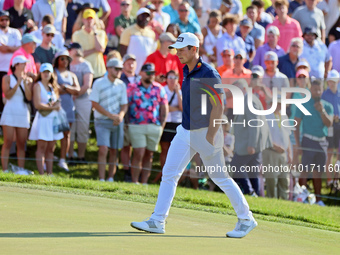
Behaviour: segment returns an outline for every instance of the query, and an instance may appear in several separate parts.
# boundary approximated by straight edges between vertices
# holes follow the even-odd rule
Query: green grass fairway
[[[11,254],[172,254],[298,254],[336,254],[340,249],[340,233],[293,225],[258,220],[259,226],[244,239],[233,239],[225,238],[225,232],[234,228],[236,217],[232,216],[178,208],[172,208],[166,229],[166,235],[149,234],[143,233],[133,229],[129,226],[131,221],[142,220],[150,215],[153,209],[153,205],[148,204],[64,193],[5,186],[0,186],[0,254],[4,255]]]

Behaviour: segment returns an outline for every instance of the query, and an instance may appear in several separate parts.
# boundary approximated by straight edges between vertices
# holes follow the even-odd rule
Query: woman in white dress
[[[63,138],[63,133],[55,131],[54,127],[56,124],[58,112],[60,110],[61,106],[59,99],[58,86],[56,82],[56,78],[53,73],[53,69],[52,65],[48,63],[45,63],[41,65],[39,74],[33,88],[33,101],[34,105],[37,110],[32,126],[29,138],[31,140],[36,140],[37,142],[36,160],[38,171],[42,176],[44,173],[44,165],[46,162],[46,168],[47,174],[52,174],[53,162],[53,155],[55,147],[55,141]]]
[[[13,59],[11,67],[12,75],[7,75],[3,77],[2,85],[2,89],[6,99],[7,100],[0,121],[0,125],[2,125],[4,137],[4,143],[1,150],[1,162],[3,171],[7,171],[10,149],[16,136],[18,166],[24,169],[25,161],[25,145],[27,138],[30,125],[30,115],[28,105],[24,102],[24,98],[29,101],[32,99],[32,85],[33,81],[32,78],[28,77],[24,71],[28,60],[23,56],[18,56]]]

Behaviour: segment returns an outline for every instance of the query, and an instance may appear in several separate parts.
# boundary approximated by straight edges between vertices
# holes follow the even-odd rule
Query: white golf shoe
[[[155,233],[164,234],[165,232],[165,223],[160,222],[152,219],[150,219],[140,222],[131,222],[130,226],[138,230],[147,232],[151,233]]]
[[[249,220],[238,219],[238,221],[236,224],[236,225],[235,229],[227,233],[226,236],[232,238],[241,238],[247,235],[251,230],[255,228],[258,224],[253,217]]]

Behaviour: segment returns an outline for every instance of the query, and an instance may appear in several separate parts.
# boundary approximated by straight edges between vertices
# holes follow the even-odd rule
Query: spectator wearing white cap
[[[92,107],[91,101],[89,100],[89,96],[93,79],[93,70],[91,64],[83,58],[83,52],[80,44],[76,43],[71,43],[68,47],[70,56],[72,60],[70,64],[70,71],[74,73],[77,77],[80,86],[80,90],[77,94],[73,96],[74,100],[75,110],[75,121],[71,127],[70,146],[69,152],[68,152],[70,161],[74,160],[73,158],[74,146],[74,142],[77,141],[78,147],[78,157],[76,160],[80,163],[86,163],[85,156],[86,146],[89,136],[89,130],[90,118]]]
[[[27,138],[30,125],[30,114],[28,106],[29,101],[32,99],[32,86],[33,82],[32,78],[28,77],[25,72],[25,67],[28,60],[22,56],[18,56],[13,59],[11,66],[12,74],[3,77],[3,91],[6,101],[1,117],[0,124],[2,126],[4,138],[4,142],[2,146],[1,157],[2,168],[5,172],[8,168],[8,163],[10,150],[15,136],[16,138],[18,165],[19,167],[24,168],[25,160],[25,145]]]
[[[339,72],[340,72],[340,57],[339,59],[340,53],[340,39],[337,40],[333,42],[329,45],[329,52],[331,56],[333,61],[333,66],[331,67]],[[340,29],[339,30],[340,32]]]
[[[284,50],[278,45],[278,41],[280,37],[280,32],[278,28],[274,26],[272,26],[266,31],[267,37],[267,43],[261,46],[257,49],[255,57],[253,61],[253,65],[260,65],[264,68],[266,67],[265,64],[265,54],[270,51],[275,52],[278,58],[285,54]]]
[[[338,84],[340,80],[340,76],[338,71],[333,69],[328,73],[327,80],[326,78],[328,87],[323,93],[321,97],[324,100],[332,104],[334,111],[333,125],[328,128],[328,133],[327,137],[328,145],[328,153],[326,165],[327,166],[327,185],[332,185],[334,177],[333,174],[334,171],[330,171],[331,168],[328,168],[333,162],[333,157],[339,152],[340,140],[340,92],[338,89]]]
[[[44,63],[48,63],[52,64],[56,53],[58,52],[58,49],[53,45],[52,44],[52,39],[54,38],[56,31],[53,25],[47,25],[43,28],[42,33],[42,35],[43,39],[41,44],[38,46],[33,54],[34,59],[37,67],[37,69],[39,69],[41,64]]]
[[[63,138],[63,132],[54,132],[54,121],[61,107],[59,96],[58,85],[56,81],[56,78],[53,73],[53,66],[48,63],[43,63],[40,67],[38,76],[33,88],[33,99],[34,105],[37,110],[32,126],[29,137],[29,140],[37,140],[36,163],[40,175],[44,175],[44,166],[46,163],[46,171],[48,175],[52,175],[53,165],[53,157],[56,141]]]
[[[332,64],[332,58],[330,54],[326,45],[321,41],[316,39],[318,36],[316,28],[307,26],[304,31],[303,37],[304,39],[304,44],[303,51],[301,57],[306,59],[309,63],[311,68],[310,75],[318,78],[327,78],[328,72],[330,71]]]
[[[276,53],[272,51],[268,51],[264,56],[265,68],[265,72],[263,78],[263,84],[265,84],[269,89],[278,88],[278,92],[280,92],[282,88],[287,88],[290,86],[289,81],[286,75],[280,72],[278,68],[277,69],[278,63],[278,57]]]
[[[253,89],[253,94],[257,96],[262,104],[264,110],[268,110],[268,103],[272,101],[272,96],[270,88],[264,85],[263,79],[265,72],[261,65],[254,65],[251,70],[252,72],[250,85]]]
[[[70,127],[71,127],[75,120],[75,109],[74,104],[73,97],[79,93],[80,89],[79,83],[76,75],[70,71],[70,64],[72,60],[67,50],[60,51],[55,55],[54,64],[54,73],[57,78],[57,82],[59,86],[59,92],[61,100],[61,105],[66,114]],[[69,170],[66,161],[66,155],[69,149],[70,145],[70,130],[63,132],[64,136],[61,142],[60,159],[58,165],[60,167],[67,171]]]
[[[150,19],[150,10],[146,8],[140,8],[137,13],[137,23],[129,27],[121,34],[119,50],[123,57],[126,53],[131,54],[135,54],[137,62],[137,66],[136,73],[140,73],[139,72],[147,57],[149,55],[155,51],[156,47],[155,39],[156,37],[154,31],[148,26]]]
[[[40,28],[30,33],[31,34],[41,41],[37,43],[37,46],[39,46],[43,38],[43,30],[45,26],[50,25],[54,26],[54,19],[53,15],[47,14],[42,19]],[[54,35],[54,36],[52,39],[52,43],[58,50],[62,50],[66,48],[64,47],[65,41],[62,35],[59,31],[55,30]]]
[[[171,70],[176,71],[174,72],[179,73],[182,71],[177,62],[177,56],[171,54],[171,50],[167,47],[176,42],[176,39],[171,33],[167,32],[162,34],[159,38],[160,42],[160,49],[156,51],[147,57],[145,63],[152,63],[155,65],[155,69],[156,73],[155,81],[161,83],[163,86],[166,85],[166,74]]]
[[[106,64],[108,75],[96,80],[89,98],[92,102],[92,106],[95,110],[94,114],[96,135],[97,139],[97,144],[99,148],[98,155],[98,161],[99,181],[105,181],[105,176],[106,158],[109,149],[109,172],[107,181],[112,182],[114,181],[114,176],[116,169],[117,150],[122,148],[124,135],[123,122],[125,114],[128,106],[126,85],[119,79],[121,75],[123,67],[123,63],[119,60],[115,58],[111,58]]]
[[[33,5],[31,10],[33,14],[34,20],[40,28],[42,20],[45,14],[50,14],[54,17],[55,21],[54,25],[57,31],[59,31],[64,37],[66,32],[67,16],[68,16],[67,11],[64,0],[55,0],[51,1],[47,0],[39,0]]]
[[[34,59],[33,54],[36,48],[36,44],[40,41],[32,35],[30,34],[24,34],[21,41],[22,45],[18,50],[14,52],[10,61],[10,66],[12,63],[13,59],[17,56],[21,55],[25,57],[25,58],[29,60],[26,65],[25,71],[27,75],[34,79],[35,79],[37,74],[37,70]],[[9,69],[8,74],[12,74],[11,69]]]
[[[21,44],[21,35],[19,30],[9,27],[10,21],[10,17],[8,11],[0,11],[0,60],[1,58],[0,65],[0,111],[1,113],[4,106],[2,98],[2,79],[7,73],[9,69],[10,65],[10,61],[14,52],[20,48]]]
[[[286,53],[289,49],[291,39],[298,37],[302,37],[302,33],[301,28],[299,22],[292,18],[288,16],[288,8],[289,4],[287,0],[276,0],[274,4],[275,10],[277,14],[277,18],[273,21],[273,23],[268,25],[266,29],[268,30],[271,26],[276,26],[279,30],[281,34],[284,36],[279,37],[278,44]]]
[[[106,70],[104,61],[103,56],[107,43],[107,37],[105,31],[96,27],[95,23],[97,18],[96,13],[93,9],[85,9],[82,18],[84,26],[79,30],[73,33],[72,38],[72,42],[76,42],[80,44],[83,50],[84,58],[91,63],[94,73],[93,77],[93,81],[101,77],[105,74]]]

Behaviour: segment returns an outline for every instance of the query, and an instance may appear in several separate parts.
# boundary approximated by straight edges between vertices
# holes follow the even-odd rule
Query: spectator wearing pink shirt
[[[16,0],[5,0],[3,6],[3,10],[7,10],[12,7],[14,6],[14,1]],[[30,10],[31,10],[31,9],[33,5],[36,1],[37,0],[23,0],[24,1],[24,7]],[[23,1],[21,0],[19,0],[21,1]]]
[[[279,38],[278,43],[279,46],[284,49],[285,52],[287,52],[290,46],[291,39],[294,38],[298,37],[302,37],[302,31],[299,22],[292,18],[288,16],[288,10],[289,4],[287,0],[276,0],[274,5],[275,9],[276,14],[277,12],[277,18],[272,22],[274,23],[267,25],[267,30],[272,26],[276,26],[279,30],[281,35],[284,35]],[[266,38],[266,43],[267,41],[267,36]]]
[[[10,67],[12,64],[12,62],[15,57],[21,55],[25,57],[25,58],[29,60],[26,65],[25,72],[29,76],[34,79],[36,78],[37,72],[36,66],[35,63],[34,58],[32,55],[34,52],[36,48],[36,43],[39,43],[38,39],[32,35],[30,34],[24,34],[21,41],[22,45],[17,51],[15,51],[10,61]],[[8,75],[12,74],[11,70],[9,68]]]

